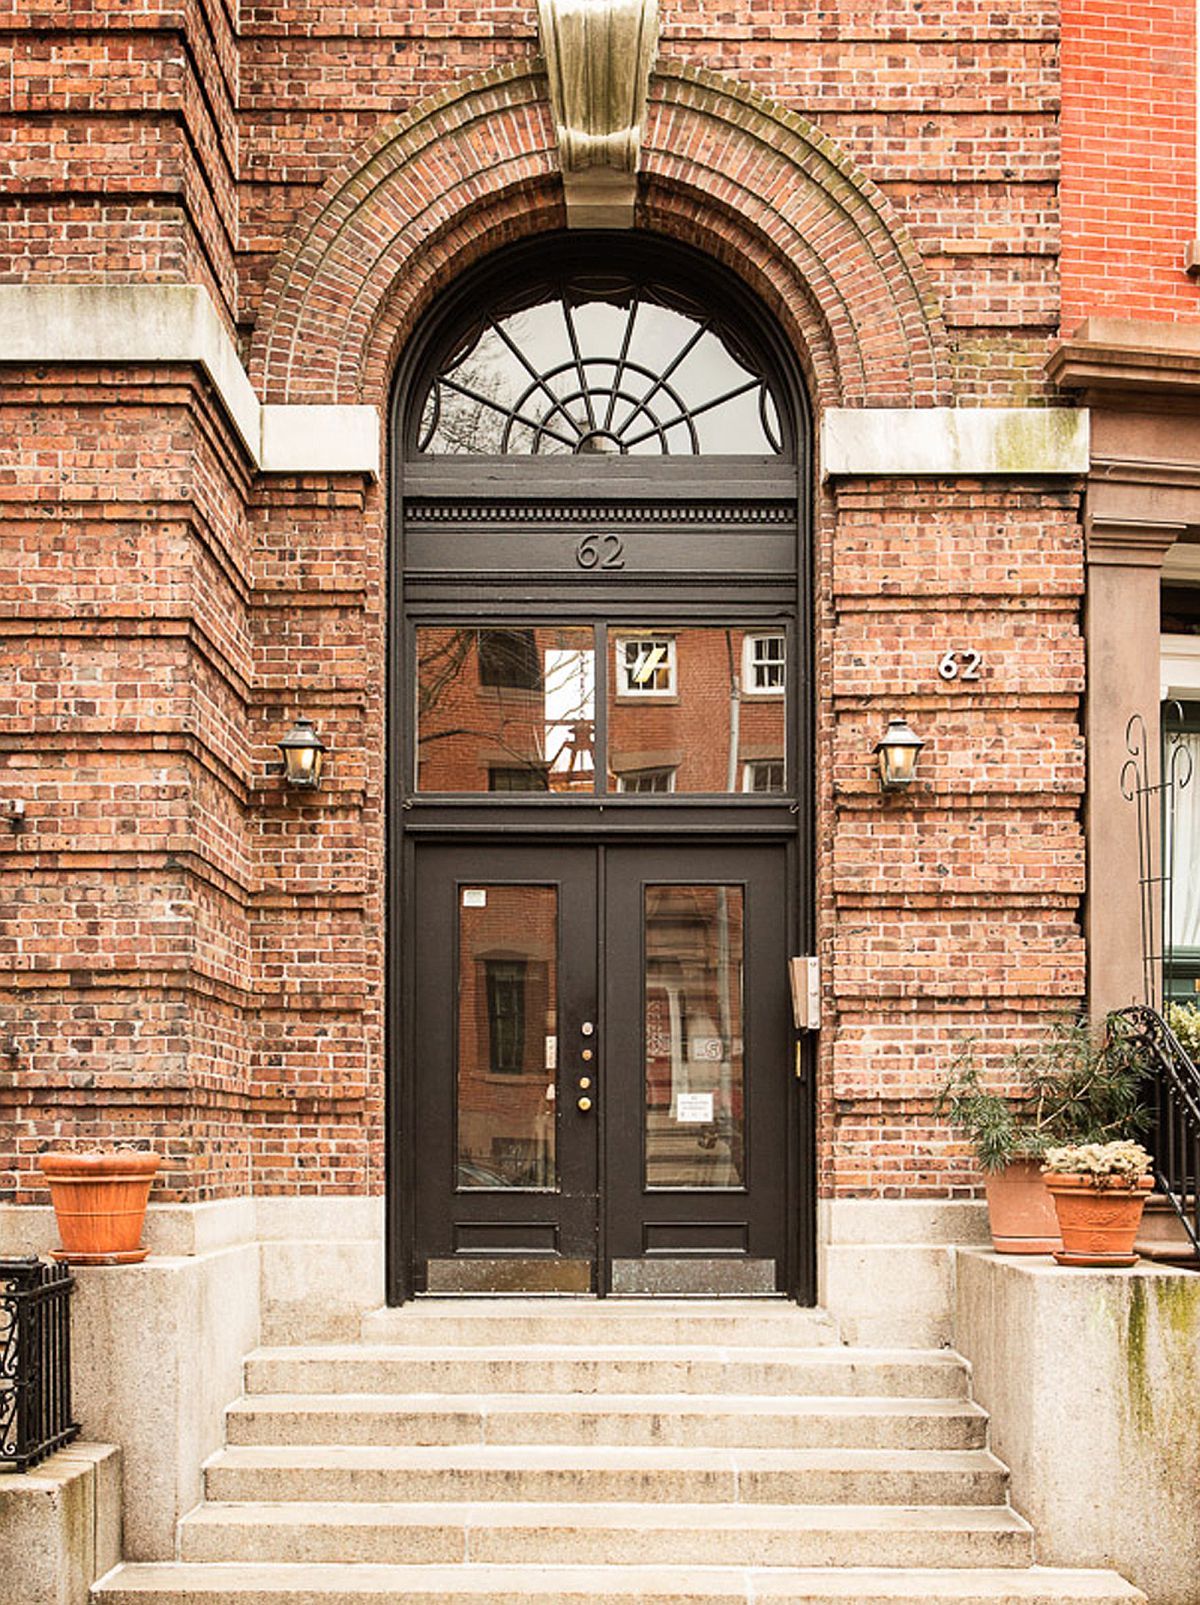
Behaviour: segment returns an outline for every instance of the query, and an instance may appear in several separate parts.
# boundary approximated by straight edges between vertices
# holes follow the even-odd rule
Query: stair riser
[[[962,1397],[965,1391],[963,1370],[954,1365],[835,1363],[809,1367],[802,1362],[745,1362],[737,1360],[673,1360],[667,1357],[601,1360],[524,1358],[476,1360],[464,1355],[443,1360],[355,1357],[333,1360],[315,1356],[251,1359],[246,1365],[246,1383],[249,1394],[312,1393],[332,1394],[399,1393],[678,1393],[880,1397]]]
[[[986,1423],[981,1416],[947,1417],[713,1415],[537,1413],[490,1414],[440,1412],[256,1412],[250,1408],[231,1412],[227,1419],[227,1442],[240,1446],[305,1445],[383,1446],[477,1444],[518,1444],[697,1447],[974,1449],[985,1446]]]
[[[724,1502],[981,1505],[1004,1503],[1006,1478],[1001,1471],[815,1468],[756,1470],[592,1467],[578,1470],[528,1467],[492,1468],[272,1467],[248,1467],[216,1464],[206,1470],[206,1497],[220,1501],[429,1501],[433,1500],[574,1501]]]
[[[242,1562],[337,1563],[353,1555],[358,1562],[387,1564],[460,1563],[558,1564],[568,1555],[574,1564],[611,1565],[627,1564],[633,1551],[639,1564],[685,1566],[700,1564],[749,1566],[938,1567],[1024,1567],[1033,1561],[1029,1533],[926,1533],[742,1531],[697,1529],[675,1530],[580,1529],[569,1526],[477,1529],[467,1533],[455,1526],[414,1528],[306,1525],[296,1527],[194,1525],[181,1528],[181,1559],[196,1562],[223,1561],[236,1554]]]

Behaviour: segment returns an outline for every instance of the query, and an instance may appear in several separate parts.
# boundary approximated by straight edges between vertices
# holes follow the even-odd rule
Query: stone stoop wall
[[[0,834],[2,1200],[41,1203],[36,1152],[66,1135],[146,1138],[167,1156],[155,1199],[202,1201],[248,1194],[359,1196],[383,1191],[385,485],[359,475],[257,476],[202,376],[186,369],[56,365],[0,372],[0,429],[15,459],[0,472],[0,538],[17,560],[0,568],[0,795],[26,801],[28,828]],[[1083,994],[1078,484],[1019,476],[1010,479],[841,480],[818,491],[816,534],[817,877],[828,999],[819,1078],[819,1187],[828,1198],[970,1200],[979,1180],[961,1143],[929,1116],[930,1095],[964,1037],[980,1035],[987,1064]],[[532,8],[276,6],[159,11],[62,3],[53,19],[21,5],[12,14],[19,151],[0,238],[0,277],[203,284],[237,335],[261,400],[385,403],[392,369],[415,320],[453,274],[493,245],[563,221],[543,83],[535,70]],[[1039,405],[1053,399],[1040,370],[1058,326],[1058,21],[1041,3],[840,4],[810,14],[766,4],[748,22],[667,3],[639,223],[701,246],[743,270],[795,342],[818,405]],[[302,802],[282,789],[274,743],[302,710],[332,746],[325,789]],[[903,710],[929,742],[912,796],[881,798],[870,753],[890,716]],[[941,682],[936,663],[950,646],[984,653],[979,683]],[[485,72],[461,105],[454,86]]]
[[[0,1551],[3,1555],[3,1596],[14,1605],[88,1605],[91,1585],[119,1564],[122,1558],[121,1453],[115,1445],[77,1440],[24,1474],[0,1472]]]
[[[954,1344],[971,1363],[973,1396],[989,1413],[991,1447],[1011,1470],[1011,1503],[1035,1526],[1039,1564],[1113,1568],[1146,1592],[1153,1605],[1200,1605],[1200,1278],[1191,1272],[1141,1264],[1125,1272],[1058,1268],[1049,1258],[1005,1256],[970,1248],[957,1254]]]

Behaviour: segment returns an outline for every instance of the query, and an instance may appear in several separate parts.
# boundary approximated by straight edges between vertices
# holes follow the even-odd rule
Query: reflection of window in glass
[[[618,793],[662,794],[674,792],[675,787],[675,767],[662,767],[621,772],[616,775]]]
[[[785,688],[785,637],[781,634],[747,634],[744,644],[743,689],[750,694],[782,693]]]
[[[513,1075],[522,1074],[524,1051],[526,963],[518,960],[487,960],[485,967],[491,1073]]]
[[[492,792],[517,792],[548,791],[550,787],[548,771],[542,767],[493,767],[488,768],[488,790]]]
[[[673,696],[676,690],[675,659],[675,642],[673,638],[662,636],[617,637],[616,650],[618,696]]]
[[[785,789],[785,764],[782,758],[749,761],[744,765],[743,776],[743,791],[750,793],[782,793]]]
[[[541,687],[541,675],[535,633],[530,630],[486,629],[479,631],[478,652],[480,684],[490,686],[535,690]]]

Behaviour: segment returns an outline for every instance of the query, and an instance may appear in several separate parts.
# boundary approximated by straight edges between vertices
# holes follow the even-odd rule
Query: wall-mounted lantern
[[[902,790],[910,786],[915,776],[918,755],[926,743],[914,733],[903,716],[891,719],[884,735],[874,748],[879,768],[881,786],[884,791]]]
[[[278,744],[283,755],[285,781],[290,786],[303,789],[315,789],[320,787],[324,757],[327,748],[318,735],[311,720],[300,715]]]

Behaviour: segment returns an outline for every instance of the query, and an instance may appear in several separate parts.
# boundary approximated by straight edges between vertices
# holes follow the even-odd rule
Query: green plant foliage
[[[1105,1142],[1134,1137],[1147,1128],[1150,1116],[1141,1096],[1148,1068],[1136,1043],[1094,1031],[1085,1021],[1067,1017],[1054,1022],[1043,1039],[1011,1053],[997,1072],[1018,1090],[1004,1095],[985,1085],[975,1057],[977,1045],[973,1039],[964,1045],[933,1105],[933,1114],[964,1130],[983,1169],[994,1173],[1015,1159],[1042,1159],[1050,1146]]]
[[[1200,1008],[1191,1003],[1171,1003],[1167,1010],[1168,1023],[1193,1064],[1200,1064]]]

